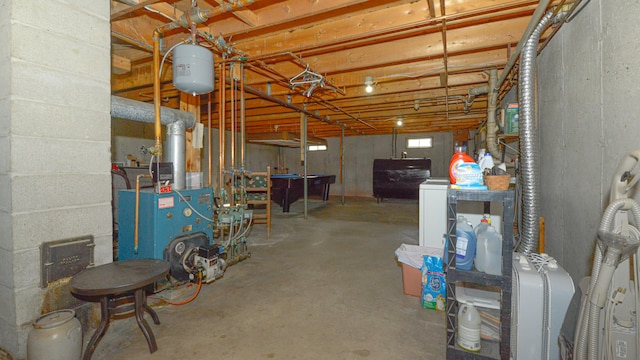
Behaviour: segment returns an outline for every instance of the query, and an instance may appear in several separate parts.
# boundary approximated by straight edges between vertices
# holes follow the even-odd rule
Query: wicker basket
[[[490,175],[484,176],[484,181],[489,190],[508,190],[511,176],[507,174],[508,175]]]

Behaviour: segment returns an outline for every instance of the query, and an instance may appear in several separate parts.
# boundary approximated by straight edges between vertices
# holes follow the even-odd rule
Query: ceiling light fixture
[[[403,118],[401,115],[399,118],[398,116],[397,125],[398,126],[402,126],[403,124]]]
[[[367,76],[365,77],[365,81],[364,83],[366,87],[365,86],[365,91],[370,94],[373,90],[373,80],[372,76]]]

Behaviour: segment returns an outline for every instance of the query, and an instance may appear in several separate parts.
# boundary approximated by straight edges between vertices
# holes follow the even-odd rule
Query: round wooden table
[[[75,296],[85,298],[99,298],[101,305],[101,320],[99,325],[88,344],[83,356],[83,360],[89,360],[98,344],[106,332],[112,315],[116,314],[118,300],[134,297],[134,309],[136,320],[147,341],[151,354],[157,350],[157,345],[152,330],[144,318],[144,310],[148,312],[156,324],[160,324],[158,316],[146,302],[146,293],[145,288],[168,274],[171,265],[166,261],[154,259],[135,259],[131,260],[119,261],[86,269],[74,276],[70,282],[71,291]]]

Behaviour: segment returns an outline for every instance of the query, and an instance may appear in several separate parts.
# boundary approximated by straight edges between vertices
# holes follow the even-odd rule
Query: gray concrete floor
[[[334,196],[326,203],[310,199],[308,219],[304,220],[301,200],[293,204],[290,214],[283,214],[278,206],[273,206],[272,235],[267,239],[265,225],[256,225],[248,238],[251,248],[251,258],[227,269],[223,278],[202,287],[201,294],[192,302],[182,306],[163,305],[153,297],[148,300],[158,313],[162,324],[156,326],[147,315],[158,344],[158,351],[150,355],[145,339],[132,318],[113,321],[93,356],[93,360],[137,359],[445,359],[445,313],[421,309],[419,298],[403,295],[401,269],[395,260],[394,251],[401,243],[418,244],[418,202],[409,200],[387,200],[379,204],[373,199],[347,198],[345,206],[340,204],[340,198]],[[188,297],[193,289],[186,289],[183,296]]]

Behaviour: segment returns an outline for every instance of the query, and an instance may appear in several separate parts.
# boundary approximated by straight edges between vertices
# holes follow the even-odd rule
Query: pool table
[[[271,198],[283,208],[283,212],[289,212],[290,204],[296,201],[304,196],[304,177],[298,174],[273,174],[271,177]],[[336,175],[320,175],[314,174],[312,175],[307,175],[308,192],[308,196],[320,196],[323,201],[328,201],[330,184],[335,183]]]

